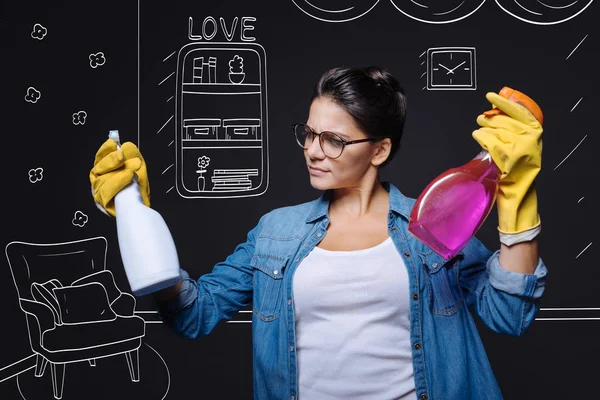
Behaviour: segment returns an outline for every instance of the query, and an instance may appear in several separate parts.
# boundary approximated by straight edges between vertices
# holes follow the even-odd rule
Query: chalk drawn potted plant
[[[229,62],[229,78],[232,84],[240,84],[244,81],[245,77],[245,73],[243,71],[243,58],[237,55],[235,55]]]
[[[198,190],[200,191],[204,191],[205,189],[205,178],[203,175],[203,173],[207,172],[207,166],[208,168],[210,162],[210,158],[206,156],[201,156],[203,157],[198,157],[198,161],[197,164],[200,169],[195,171],[201,175],[198,178]]]

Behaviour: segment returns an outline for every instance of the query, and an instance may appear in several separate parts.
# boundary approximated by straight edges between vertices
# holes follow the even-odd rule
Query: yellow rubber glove
[[[150,191],[146,164],[139,150],[133,143],[129,142],[123,143],[120,149],[117,149],[117,143],[111,139],[107,139],[100,148],[96,154],[94,165],[89,174],[93,197],[99,209],[104,212],[114,217],[116,214],[114,203],[114,197],[117,193],[131,182],[134,176],[136,176],[143,202],[146,206],[150,206]]]
[[[485,95],[489,102],[507,115],[500,114],[489,117],[483,114],[478,116],[477,123],[481,128],[474,131],[472,136],[483,148],[489,152],[501,172],[496,204],[498,210],[499,224],[498,228],[501,233],[506,234],[520,233],[541,225],[537,207],[537,196],[534,181],[541,168],[541,162],[542,142],[541,137],[543,129],[541,124],[524,106],[500,96],[496,93],[490,92]]]

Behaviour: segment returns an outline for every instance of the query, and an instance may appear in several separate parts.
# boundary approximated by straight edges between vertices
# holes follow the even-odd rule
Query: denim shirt
[[[534,274],[521,274],[503,269],[498,261],[499,251],[493,253],[474,237],[461,252],[450,260],[444,259],[408,232],[408,218],[415,200],[405,197],[393,184],[385,183],[384,187],[389,191],[388,231],[407,269],[409,279],[410,331],[414,376],[417,398],[421,400],[456,399],[502,399],[501,394],[479,336],[472,314],[477,315],[492,331],[517,336],[523,334],[532,322],[539,307],[537,300],[544,291],[547,269],[540,258]],[[255,228],[248,233],[247,241],[237,246],[233,253],[214,267],[213,271],[195,281],[182,269],[183,281],[179,295],[172,301],[157,305],[162,319],[178,334],[190,338],[209,334],[219,321],[231,319],[239,310],[252,302],[253,368],[254,399],[299,399],[294,311],[292,284],[294,273],[300,263],[324,237],[329,223],[328,209],[330,192],[325,192],[318,200],[274,210],[263,216]]]

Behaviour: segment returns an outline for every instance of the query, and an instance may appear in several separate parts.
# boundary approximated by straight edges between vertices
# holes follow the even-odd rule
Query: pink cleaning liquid
[[[500,172],[487,151],[482,151],[471,161],[459,167],[447,170],[432,181],[428,185],[418,198],[410,214],[409,231],[443,257],[449,259],[455,256],[468,242],[475,234],[484,222],[493,207],[496,197]]]

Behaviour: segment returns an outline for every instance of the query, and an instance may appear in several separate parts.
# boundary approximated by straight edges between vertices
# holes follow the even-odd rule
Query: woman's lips
[[[315,167],[311,166],[309,166],[309,171],[311,175],[317,176],[321,176],[327,173],[328,171]]]

